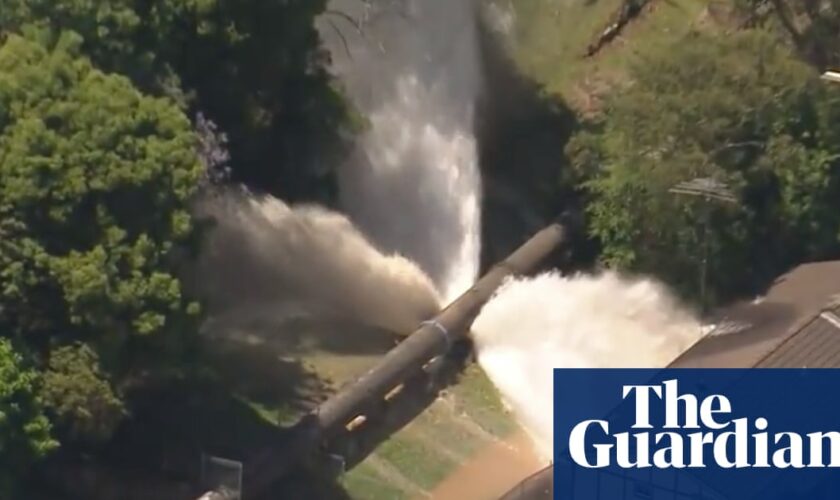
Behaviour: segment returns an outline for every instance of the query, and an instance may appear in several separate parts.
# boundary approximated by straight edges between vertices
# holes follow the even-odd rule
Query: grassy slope
[[[358,377],[380,360],[399,340],[393,334],[347,325],[341,327],[301,324],[276,330],[274,335],[254,336],[241,332],[239,337],[215,340],[205,354],[206,377],[222,386],[231,397],[211,394],[206,385],[174,390],[168,387],[151,397],[150,408],[182,408],[172,419],[182,422],[190,421],[189,434],[213,452],[235,459],[242,452],[257,450],[272,433],[291,424],[331,392]],[[387,441],[367,460],[344,476],[340,481],[354,499],[395,499],[421,497],[487,444],[503,438],[517,429],[515,421],[505,410],[494,387],[477,366],[470,366],[461,378],[461,383],[452,388],[414,421]],[[189,393],[196,397],[177,397]]]
[[[343,477],[343,484],[353,498],[364,499],[384,499],[393,500],[414,498],[430,491],[460,465],[484,447],[497,439],[502,439],[517,429],[516,423],[503,407],[495,389],[478,367],[472,366],[466,372],[460,384],[426,410],[421,416],[381,445],[374,454]]]
[[[543,85],[548,93],[560,95],[576,108],[586,110],[595,105],[593,98],[621,79],[627,65],[644,48],[664,44],[683,36],[702,21],[702,15],[710,0],[652,0],[642,13],[626,27],[621,36],[602,49],[600,53],[590,58],[584,57],[587,47],[608,24],[624,0],[492,0],[505,8],[513,8],[516,22],[508,41],[514,58],[524,73]]]

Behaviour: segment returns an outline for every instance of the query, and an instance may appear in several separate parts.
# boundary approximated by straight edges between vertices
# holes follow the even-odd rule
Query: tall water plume
[[[431,276],[445,300],[452,299],[471,285],[479,269],[480,182],[473,126],[474,104],[482,87],[475,24],[475,6],[472,0],[334,0],[321,22],[322,32],[333,56],[334,68],[354,102],[369,122],[354,152],[342,167],[339,174],[342,205],[351,218],[378,247],[404,255],[414,261]]]
[[[698,339],[701,332],[700,324],[672,298],[664,287],[647,279],[629,280],[609,271],[599,275],[580,275],[564,277],[556,273],[548,273],[533,278],[508,281],[484,308],[473,326],[479,362],[524,426],[532,435],[539,450],[546,459],[551,458],[553,437],[552,368],[663,367]]]
[[[334,69],[369,122],[353,154],[339,171],[343,206],[364,233],[379,246],[412,258],[431,276],[446,302],[471,285],[478,271],[480,183],[473,127],[474,105],[482,86],[475,28],[475,4],[470,0],[333,0],[330,13],[322,19],[322,31],[334,57]],[[648,280],[631,281],[609,274],[565,278],[555,273],[508,283],[484,309],[473,327],[481,364],[548,457],[551,450],[552,367],[662,366],[696,340],[701,332],[697,322],[677,305],[662,287]]]
[[[408,332],[472,283],[479,269],[480,186],[472,110],[481,87],[473,0],[333,0],[330,12],[319,23],[333,55],[334,69],[369,123],[352,154],[340,168],[341,202],[350,218],[315,207],[290,207],[273,198],[230,192],[204,200],[199,211],[218,220],[196,272],[200,289],[206,292],[210,309],[241,324],[266,315],[272,320],[304,311],[313,315],[335,315],[395,331]],[[551,455],[552,371],[553,367],[584,367],[663,366],[700,337],[700,326],[662,287],[648,280],[628,280],[611,273],[565,277],[553,273],[508,282],[487,305],[472,327],[481,364],[547,457]]]

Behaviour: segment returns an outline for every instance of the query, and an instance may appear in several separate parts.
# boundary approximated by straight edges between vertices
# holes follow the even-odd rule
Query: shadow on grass
[[[180,374],[148,379],[125,394],[131,412],[111,440],[99,450],[80,450],[68,445],[47,463],[41,475],[55,491],[70,493],[68,497],[101,500],[138,498],[187,499],[198,489],[201,477],[201,456],[207,454],[244,462],[246,469],[251,457],[260,450],[282,441],[286,431],[284,427],[324,398],[327,388],[317,375],[298,362],[281,358],[279,352],[262,345],[214,342],[202,355],[199,367]],[[320,480],[309,486],[317,486],[319,496],[306,498],[347,498],[337,482]],[[307,485],[294,483],[294,487],[301,491]],[[52,498],[64,498],[57,493]]]
[[[182,376],[149,381],[127,395],[132,404],[131,414],[111,443],[108,453],[114,457],[130,461],[140,459],[147,463],[168,464],[173,470],[186,471],[193,469],[202,453],[211,453],[239,460],[247,459],[251,451],[276,438],[282,431],[283,425],[310,408],[324,397],[326,388],[317,375],[295,360],[281,358],[279,353],[260,344],[251,345],[242,343],[218,341],[204,351],[200,368]]]
[[[322,313],[318,315],[302,314],[297,316],[277,314],[270,307],[258,306],[253,308],[237,309],[223,313],[211,319],[205,327],[207,335],[213,343],[234,341],[245,344],[262,344],[268,349],[281,355],[290,356],[309,353],[314,350],[324,351],[339,354],[382,354],[394,347],[403,336],[379,327],[361,324],[351,319]]]

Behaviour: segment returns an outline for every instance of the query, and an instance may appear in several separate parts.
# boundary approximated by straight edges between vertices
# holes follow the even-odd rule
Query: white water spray
[[[342,204],[365,237],[343,216],[313,207],[291,208],[272,198],[228,194],[204,204],[203,211],[219,220],[199,268],[200,289],[208,292],[211,311],[243,323],[265,315],[272,319],[302,307],[314,314],[332,314],[401,332],[411,332],[418,322],[433,315],[441,303],[437,290],[447,303],[473,283],[479,267],[480,186],[473,126],[473,107],[481,85],[471,1],[405,0],[395,12],[367,13],[364,2],[337,0],[331,5],[357,20],[358,24],[343,30],[332,26],[324,32],[334,55],[335,69],[370,122],[354,153],[340,170]],[[628,281],[610,274],[564,278],[554,273],[510,282],[487,304],[473,327],[481,364],[547,457],[551,455],[552,373],[553,367],[625,367],[663,366],[699,338],[699,324],[670,298],[663,288],[649,281]]]
[[[342,201],[351,217],[377,245],[410,257],[432,277],[446,303],[468,288],[476,277],[479,263],[480,187],[473,130],[473,107],[481,87],[474,5],[470,0],[403,0],[362,3],[355,0],[333,0],[331,7],[358,20],[354,26],[339,27],[333,18],[322,31],[334,55],[334,69],[370,123],[354,154],[340,171]],[[481,364],[548,457],[551,449],[552,367],[662,366],[697,339],[699,327],[693,318],[679,308],[663,288],[649,281],[628,282],[612,274],[566,278],[551,273],[534,279],[510,282],[484,309],[474,326]]]
[[[429,274],[447,302],[471,286],[478,273],[480,226],[480,183],[473,127],[474,106],[481,87],[474,6],[472,0],[415,0],[363,3],[353,0],[333,0],[330,8],[357,19],[355,26],[327,14],[324,36],[333,54],[334,70],[341,78],[353,100],[369,121],[354,153],[339,171],[342,205],[353,220],[378,247],[407,256]]]
[[[473,326],[479,361],[524,426],[532,435],[539,450],[546,459],[551,458],[553,437],[552,419],[553,409],[552,368],[663,367],[700,337],[700,325],[689,313],[682,309],[662,286],[649,280],[628,280],[609,272],[604,274],[564,277],[552,272],[532,278],[508,281],[484,308]]]

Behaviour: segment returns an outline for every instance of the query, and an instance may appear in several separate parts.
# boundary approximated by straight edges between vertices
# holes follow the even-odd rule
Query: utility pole
[[[711,219],[711,204],[712,200],[728,203],[737,204],[737,199],[728,186],[712,178],[696,178],[689,181],[681,182],[669,189],[669,193],[683,195],[701,197],[704,202],[701,244],[702,252],[699,279],[699,285],[701,309],[701,314],[705,314],[707,310],[707,286],[709,243],[709,238]]]

